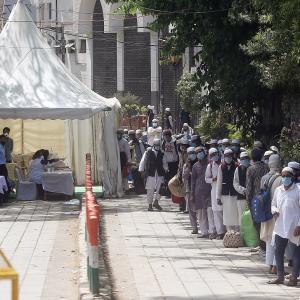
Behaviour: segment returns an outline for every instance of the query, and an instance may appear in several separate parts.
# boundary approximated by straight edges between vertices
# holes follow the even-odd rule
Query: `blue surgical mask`
[[[201,152],[197,154],[197,159],[199,160],[203,160],[205,157],[205,153],[203,152]]]
[[[240,161],[240,163],[242,166],[249,167],[250,165],[250,159],[244,159]]]
[[[195,161],[197,157],[196,158],[196,154],[189,154],[188,156],[189,160],[194,161]]]
[[[211,157],[211,160],[217,162],[219,159],[219,155],[214,155],[216,156]]]
[[[288,186],[290,186],[293,182],[292,178],[290,177],[282,177],[282,184],[287,187]]]
[[[224,159],[227,164],[231,164],[233,159],[232,157],[225,157]]]

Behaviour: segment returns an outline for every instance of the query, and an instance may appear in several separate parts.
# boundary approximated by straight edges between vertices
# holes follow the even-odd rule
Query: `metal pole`
[[[24,154],[24,120],[21,120],[21,154]]]
[[[55,15],[56,29],[56,42],[58,39],[58,29],[57,31],[58,27],[58,0],[56,0],[55,3]]]
[[[65,59],[66,47],[65,49],[66,44],[64,34],[64,27],[62,24],[61,29],[61,48],[62,62],[65,63]]]
[[[159,91],[158,108],[159,112],[163,112],[163,94],[162,77],[162,68],[160,64],[160,57],[161,59],[160,52],[160,40],[161,32],[159,29],[158,34],[158,59],[159,77]]]

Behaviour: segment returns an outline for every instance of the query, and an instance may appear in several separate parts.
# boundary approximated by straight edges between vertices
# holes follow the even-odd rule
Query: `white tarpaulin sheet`
[[[92,91],[67,70],[65,66],[56,55],[32,20],[24,4],[19,1],[15,6],[7,22],[0,35],[0,118],[11,119],[86,119],[93,116],[97,112],[110,109],[106,98],[100,96]]]
[[[107,197],[122,196],[119,150],[115,133],[118,123],[120,104],[117,99],[106,99],[93,92],[68,71],[64,65],[49,46],[44,38],[32,20],[24,5],[19,1],[11,13],[9,19],[0,35],[0,119],[14,119],[17,124],[6,124],[4,120],[0,125],[13,127],[13,135],[18,136],[20,146],[17,151],[34,150],[40,146],[47,147],[46,143],[53,137],[52,146],[58,142],[59,146],[55,150],[62,153],[61,144],[63,135],[61,131],[53,128],[61,128],[61,124],[52,124],[53,126],[42,125],[40,120],[27,120],[21,124],[19,119],[66,119],[64,134],[65,144],[65,152],[68,164],[74,170],[77,184],[84,184],[85,158],[85,153],[91,153],[93,164],[93,177],[96,182],[102,183]],[[21,125],[22,130],[18,133],[16,128]],[[46,134],[42,129],[48,128]],[[32,139],[37,140],[31,143]]]

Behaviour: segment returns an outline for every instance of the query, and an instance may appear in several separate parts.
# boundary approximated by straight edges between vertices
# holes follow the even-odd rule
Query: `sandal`
[[[268,281],[268,284],[275,284],[279,285],[280,284],[284,284],[284,278],[275,278],[277,279]]]

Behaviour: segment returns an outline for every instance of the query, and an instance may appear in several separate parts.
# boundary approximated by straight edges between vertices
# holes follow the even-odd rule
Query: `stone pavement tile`
[[[123,263],[130,272],[130,277],[138,293],[137,299],[170,299],[174,300],[189,299],[203,299],[207,300],[218,299],[230,300],[241,299],[250,299],[254,300],[265,299],[291,299],[297,294],[289,292],[282,287],[277,287],[270,290],[265,283],[268,279],[267,269],[258,256],[254,256],[250,253],[248,248],[232,249],[223,248],[222,241],[214,241],[198,239],[189,233],[191,229],[189,225],[188,216],[175,212],[176,206],[171,206],[170,201],[162,199],[161,203],[164,208],[164,212],[156,212],[150,213],[146,211],[146,201],[143,197],[108,201],[103,201],[104,215],[107,230],[108,248],[116,285],[120,286],[120,274],[117,262]],[[118,242],[123,246],[115,248],[111,246]],[[114,209],[113,214],[109,212]]]
[[[187,289],[190,298],[195,299],[214,299],[215,297],[212,290],[209,287],[205,282],[197,281],[189,281],[187,280],[182,283],[184,284],[186,291]]]

